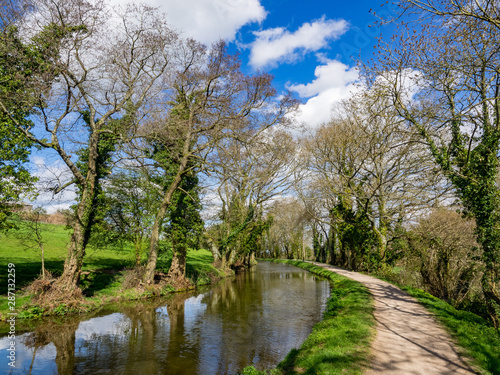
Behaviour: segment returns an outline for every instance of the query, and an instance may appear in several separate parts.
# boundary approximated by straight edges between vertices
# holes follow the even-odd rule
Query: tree
[[[191,169],[184,176],[173,196],[171,205],[168,211],[168,222],[164,231],[169,237],[172,247],[172,262],[167,276],[174,281],[184,281],[186,274],[186,261],[187,251],[189,247],[194,248],[198,247],[200,238],[202,234],[204,225],[200,215],[201,208],[201,204],[198,192],[199,188],[198,178],[195,170]]]
[[[144,243],[149,237],[154,218],[158,208],[158,197],[161,193],[160,187],[153,181],[149,171],[145,168],[128,169],[123,169],[109,178],[108,183],[104,185],[104,200],[108,209],[105,213],[104,220],[104,229],[105,241],[119,242],[130,241],[134,247],[136,267],[142,265],[142,258],[144,251]]]
[[[388,252],[390,242],[394,237],[397,225],[447,197],[447,185],[432,161],[432,155],[422,146],[418,135],[408,129],[403,119],[388,104],[375,84],[368,90],[364,90],[349,100],[344,102],[333,112],[331,121],[317,130],[315,134],[304,143],[304,148],[309,156],[307,170],[311,172],[318,196],[325,202],[323,212],[315,212],[330,229],[324,231],[324,245],[319,241],[320,247],[326,245],[331,261],[335,261],[335,247],[338,246],[339,263],[345,266],[366,268],[379,267],[391,258]],[[322,250],[323,259],[327,254]]]
[[[31,74],[40,73],[47,70],[42,59],[45,53],[43,48],[31,48],[20,45],[17,29],[14,25],[21,15],[23,4],[10,1],[2,1],[0,13],[0,62],[0,95],[3,99],[1,104],[4,110],[0,111],[0,230],[10,228],[15,224],[8,220],[11,215],[11,209],[27,195],[33,193],[35,178],[31,176],[25,165],[28,161],[33,142],[25,137],[15,124],[25,129],[33,124],[27,119],[31,112],[30,102],[32,93],[26,89],[25,84]],[[9,112],[9,116],[5,111]]]
[[[220,144],[212,161],[214,172],[219,180],[217,192],[222,204],[218,218],[220,222],[213,228],[217,230],[213,235],[212,241],[215,245],[214,253],[220,254],[225,265],[233,266],[237,262],[249,265],[255,253],[258,249],[258,245],[264,231],[268,229],[273,221],[271,216],[266,217],[267,209],[273,198],[285,193],[292,183],[296,145],[291,136],[284,130],[270,129],[265,132],[258,133],[254,131],[243,134],[237,139],[231,139]]]
[[[494,1],[479,2],[475,1],[446,2],[434,1],[402,1],[398,4],[404,12],[417,14],[423,22],[401,23],[401,38],[388,45],[381,44],[379,60],[372,71],[379,82],[384,82],[388,95],[399,114],[410,125],[419,132],[429,147],[436,161],[455,188],[464,208],[464,213],[476,219],[477,239],[483,251],[482,256],[485,266],[482,286],[489,314],[497,328],[500,324],[500,262],[499,194],[495,181],[499,165],[500,137],[500,52],[498,44],[500,33],[497,20],[498,4]]]
[[[306,230],[309,225],[308,221],[309,217],[302,202],[296,198],[288,197],[275,200],[269,209],[267,214],[273,218],[272,224],[265,235],[264,248],[261,253],[263,257],[270,257],[279,258],[284,257],[287,259],[298,259],[296,258],[308,259],[308,255],[306,252]]]
[[[39,252],[41,260],[41,267],[42,279],[45,280],[46,276],[44,249],[44,244],[46,241],[45,232],[49,231],[49,226],[41,222],[45,213],[44,209],[37,208],[30,212],[20,214],[20,222],[18,226],[20,230],[15,235],[20,239],[22,246],[27,250],[33,250]]]
[[[482,265],[478,261],[480,257],[477,250],[477,243],[475,239],[474,224],[472,220],[467,220],[454,210],[444,208],[440,208],[421,218],[416,226],[412,227],[406,237],[410,248],[409,263],[414,259],[426,291],[457,306],[473,293],[473,286],[478,285],[481,277],[479,269]]]
[[[164,194],[153,226],[145,274],[143,281],[152,284],[158,256],[158,245],[160,230],[168,209],[172,204],[172,199],[184,176],[194,170],[203,168],[207,157],[222,139],[237,138],[254,129],[264,129],[278,123],[287,121],[286,116],[295,106],[295,101],[286,95],[279,103],[275,101],[276,93],[271,84],[273,78],[265,73],[247,77],[241,71],[239,62],[235,56],[229,54],[224,43],[215,44],[207,53],[206,48],[192,41],[187,41],[179,57],[179,67],[172,90],[166,94],[165,103],[166,112],[160,114],[143,129],[143,137],[150,150],[150,156],[170,177],[164,187]]]
[[[489,23],[494,26],[500,29],[500,10],[496,1],[497,0],[486,0],[480,1],[476,0],[446,1],[435,1],[429,0],[425,1],[415,0],[409,0],[400,2],[401,7],[415,13],[420,14],[421,11],[439,16],[466,18],[471,18]]]
[[[35,76],[28,74],[27,69],[21,70],[30,80],[23,79],[22,83],[33,83],[33,100],[27,104],[37,109],[37,120],[27,127],[17,120],[9,108],[6,97],[0,98],[0,107],[25,138],[43,148],[55,151],[64,162],[72,176],[69,184],[53,187],[56,193],[72,183],[77,183],[80,193],[75,212],[76,216],[62,276],[56,282],[54,290],[74,290],[77,286],[94,219],[92,211],[99,188],[98,163],[100,146],[105,135],[114,134],[125,139],[138,125],[128,111],[132,108],[135,113],[140,112],[147,101],[155,97],[156,89],[168,66],[177,42],[177,35],[170,30],[154,9],[144,6],[109,9],[102,1],[54,1],[38,0],[33,2],[37,11],[22,19],[20,27],[26,30],[26,35],[36,35],[28,40],[16,39],[16,52],[28,48],[41,50],[44,63],[49,67]],[[75,159],[79,149],[86,149],[85,168],[79,167]],[[114,22],[112,15],[120,18],[120,23]],[[125,121],[115,121],[126,116]],[[81,113],[88,113],[84,119]]]

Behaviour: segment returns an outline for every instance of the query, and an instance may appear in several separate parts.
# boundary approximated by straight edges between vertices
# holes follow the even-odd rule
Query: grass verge
[[[327,279],[332,283],[332,291],[322,320],[314,326],[312,332],[299,349],[293,349],[281,363],[274,370],[260,371],[251,366],[244,369],[240,375],[257,375],[322,374],[326,375],[345,374],[362,374],[369,357],[369,347],[375,333],[374,327],[375,323],[373,315],[373,300],[367,288],[359,283],[312,264],[300,261],[280,260],[274,261],[290,264],[305,269],[310,272]]]

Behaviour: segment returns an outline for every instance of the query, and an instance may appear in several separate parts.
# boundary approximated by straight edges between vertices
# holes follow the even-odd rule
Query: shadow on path
[[[450,336],[437,322],[430,312],[429,312],[408,294],[391,284],[373,277],[324,264],[312,262],[316,265],[363,283],[370,291],[374,298],[377,335],[372,345],[372,361],[368,367],[366,375],[382,374],[387,375],[454,375],[477,374],[461,357]]]

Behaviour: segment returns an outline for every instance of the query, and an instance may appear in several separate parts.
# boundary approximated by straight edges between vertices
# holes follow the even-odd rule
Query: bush
[[[449,209],[439,208],[420,220],[418,224],[407,234],[409,253],[405,260],[407,272],[411,269],[419,272],[421,285],[427,292],[456,306],[464,303],[467,299],[475,298],[482,293],[480,285],[482,264],[479,259],[481,254],[476,242],[475,225],[473,221],[465,219],[458,213]]]

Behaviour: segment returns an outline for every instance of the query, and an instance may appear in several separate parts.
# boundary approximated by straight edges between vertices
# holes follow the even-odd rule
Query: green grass
[[[297,261],[279,260],[281,262],[300,267],[329,280],[332,284],[331,296],[327,302],[327,307],[322,320],[313,327],[313,331],[300,348],[292,350],[282,362],[274,369],[266,371],[259,371],[252,367],[246,367],[241,374],[248,375],[254,375],[269,374],[273,375],[292,374],[322,374],[326,375],[345,374],[362,374],[369,357],[369,347],[375,333],[374,327],[375,323],[373,315],[373,300],[367,288],[360,283],[306,262]]]
[[[16,236],[16,232],[10,231],[6,234],[0,234],[0,294],[3,295],[7,293],[7,265],[11,263],[15,264],[16,278],[16,288],[20,289],[39,276],[41,269],[41,258],[37,251],[30,250],[26,250],[22,245],[20,240]],[[46,268],[57,274],[61,274],[66,253],[67,244],[69,240],[69,232],[65,230],[63,225],[51,225],[47,224],[47,231],[43,233],[46,243],[44,244]]]
[[[491,324],[479,316],[472,313],[455,309],[454,307],[443,301],[419,289],[401,286],[401,288],[415,298],[426,308],[435,315],[440,322],[446,327],[457,342],[465,351],[465,355],[471,358],[473,363],[481,369],[483,374],[487,374],[500,375],[500,334]]]
[[[133,291],[123,291],[124,269],[133,267],[135,263],[135,254],[131,245],[126,245],[121,248],[96,248],[88,247],[83,265],[80,286],[84,294],[94,306],[109,297],[117,296],[132,299],[142,297]],[[38,252],[33,250],[26,250],[18,238],[18,233],[11,231],[0,235],[0,271],[0,290],[0,312],[4,317],[7,310],[7,267],[9,263],[15,264],[16,286],[16,307],[29,305],[30,297],[22,294],[21,289],[26,286],[40,275],[41,269],[41,258]],[[45,266],[55,277],[62,273],[68,245],[70,238],[70,231],[66,230],[64,225],[47,224],[43,233],[44,238]],[[210,283],[216,278],[222,276],[217,269],[212,266],[213,256],[208,250],[188,250],[186,274],[196,286]],[[167,272],[171,262],[171,253],[168,252],[159,256],[157,267],[159,271]],[[26,312],[24,317],[31,317],[32,313]]]

